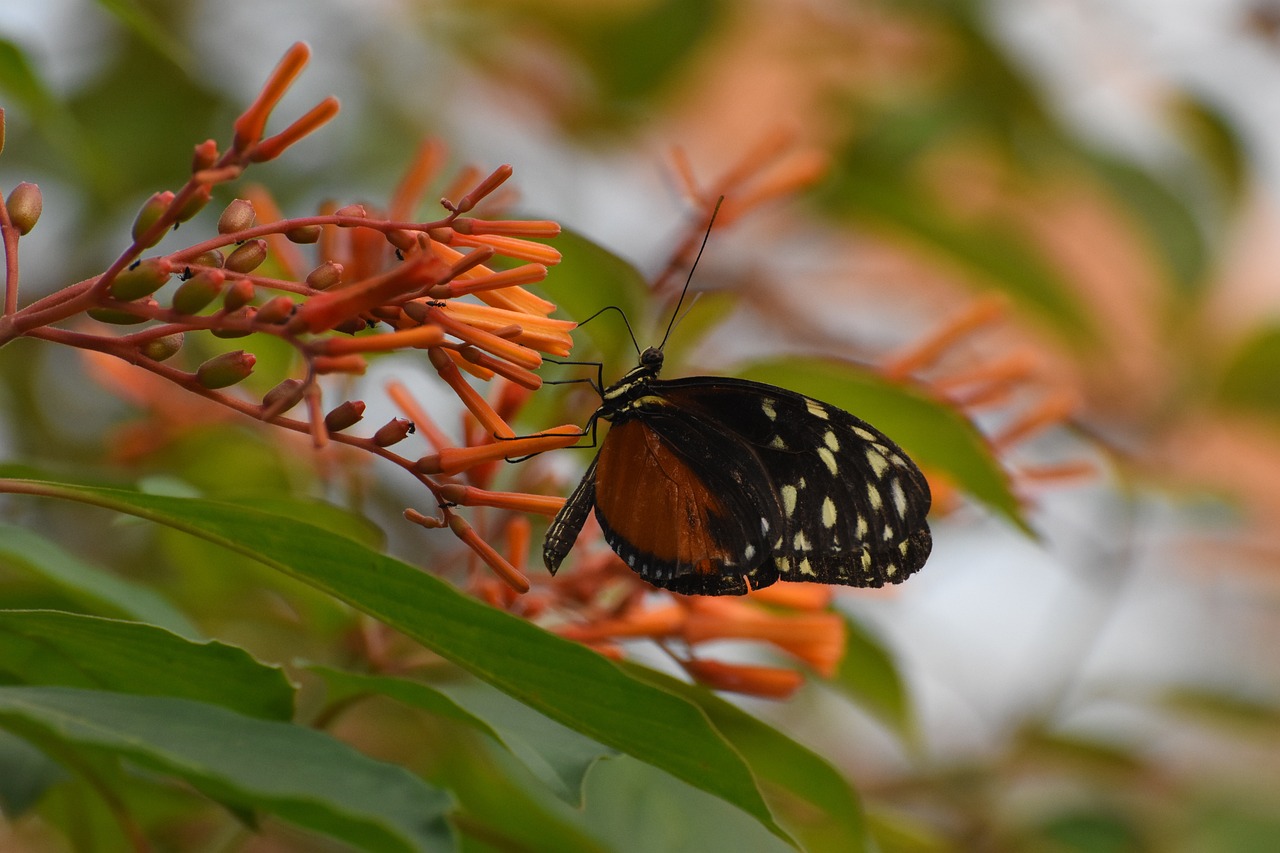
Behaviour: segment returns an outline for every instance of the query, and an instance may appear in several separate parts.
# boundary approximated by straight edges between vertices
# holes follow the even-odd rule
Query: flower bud
[[[167,260],[153,258],[138,262],[127,269],[121,271],[110,284],[109,289],[111,296],[122,301],[130,301],[152,294],[169,280],[171,268]]]
[[[147,200],[139,211],[133,224],[131,235],[136,244],[143,248],[148,248],[157,244],[164,235],[164,231],[160,230],[142,242],[144,237],[160,219],[167,210],[175,197],[172,191],[156,192]]]
[[[394,247],[402,252],[407,252],[417,246],[417,233],[400,229],[386,232],[386,238]]]
[[[300,244],[312,244],[317,242],[321,235],[321,227],[318,225],[309,225],[292,228],[285,232],[285,236],[292,242]]]
[[[135,325],[145,322],[150,318],[121,309],[98,307],[87,309],[88,316],[100,322],[115,325]],[[142,300],[133,304],[145,304]]]
[[[37,184],[22,181],[10,193],[6,201],[7,210],[11,221],[20,235],[25,235],[31,231],[39,219],[42,211],[42,195]]]
[[[213,167],[217,160],[219,155],[216,141],[212,139],[208,139],[194,147],[192,163],[192,173]]]
[[[268,301],[259,307],[254,318],[255,322],[263,324],[277,324],[282,323],[292,315],[296,304],[287,296],[282,295]]]
[[[217,227],[218,232],[222,234],[230,234],[250,228],[255,224],[256,216],[252,203],[244,199],[235,199],[225,208],[219,219]]]
[[[245,279],[237,279],[226,290],[223,301],[224,310],[229,314],[237,311],[249,303],[255,295],[255,289],[252,283]]]
[[[222,320],[235,322],[236,327],[224,326],[214,328],[210,330],[212,336],[224,339],[231,339],[245,337],[253,333],[249,325],[254,319],[256,311],[252,306],[243,306],[236,311],[225,314]]]
[[[325,290],[341,282],[343,271],[343,265],[330,261],[326,261],[311,271],[305,279],[307,284],[317,290]]]
[[[324,423],[327,430],[332,433],[339,432],[348,428],[362,419],[365,405],[362,401],[346,401],[333,409],[325,416]]]
[[[139,348],[143,355],[157,362],[164,361],[176,354],[182,347],[184,340],[184,334],[180,332],[149,340]]]
[[[291,378],[284,380],[265,394],[262,400],[263,408],[273,416],[280,415],[294,407],[303,397],[304,383],[300,380]]]
[[[225,281],[225,275],[219,270],[204,270],[181,284],[173,295],[172,309],[180,314],[196,314],[210,304],[222,291]]]
[[[244,243],[239,246],[227,257],[224,265],[226,269],[241,273],[248,273],[254,270],[266,259],[268,249],[267,242],[262,239],[255,239]]]
[[[175,214],[176,222],[186,222],[196,215],[211,199],[211,188],[206,185],[201,185],[191,194]]]
[[[211,249],[202,253],[192,260],[193,264],[216,268],[220,268],[224,267],[225,261],[224,255],[219,249]]]
[[[196,372],[197,381],[207,389],[220,389],[236,384],[250,375],[256,362],[256,358],[253,354],[240,350],[221,354],[208,360],[199,366]]]
[[[416,429],[412,421],[398,417],[391,420],[380,428],[372,438],[378,446],[385,447],[395,444],[414,432]]]
[[[355,218],[367,218],[368,214],[364,206],[360,204],[351,204],[340,208],[333,213],[336,216]]]

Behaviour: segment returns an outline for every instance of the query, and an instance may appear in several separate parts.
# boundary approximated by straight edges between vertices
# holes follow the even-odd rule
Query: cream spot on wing
[[[810,544],[804,532],[802,530],[796,534],[793,541],[794,549],[798,551],[805,551],[810,550]]]
[[[865,453],[866,458],[874,473],[877,478],[881,478],[889,467],[889,463],[881,453],[872,448],[868,448]]]
[[[770,399],[763,399],[761,402],[761,408],[766,417],[771,421],[776,419],[777,415],[774,406],[774,401]]]
[[[786,485],[781,488],[781,493],[785,513],[788,517],[792,516],[796,508],[797,502],[797,491],[796,486]]]
[[[858,437],[868,442],[876,442],[878,437],[874,434],[860,427],[854,427],[853,430]]]
[[[800,562],[798,567],[801,575],[816,576],[816,572],[811,565],[809,559],[806,557]]]
[[[905,539],[899,543],[899,547],[900,553],[905,557],[910,547],[911,543],[909,539]]]
[[[838,466],[834,455],[827,447],[820,447],[817,451],[819,456],[828,468],[832,475],[838,474]]]
[[[900,481],[895,478],[891,484],[891,494],[895,508],[899,517],[905,517],[907,506],[907,502],[905,494]]]
[[[767,518],[761,517],[761,527],[762,535],[767,535],[770,529],[770,526]]]
[[[869,530],[867,520],[865,516],[859,515],[857,519],[855,534],[859,540],[865,539],[866,536]]]
[[[834,452],[840,450],[840,445],[837,436],[833,430],[828,430],[824,436],[824,444]]]
[[[871,483],[867,483],[867,492],[869,503],[873,510],[878,511],[883,510],[883,502],[882,497],[877,487]]]
[[[781,450],[786,450],[787,448],[785,443],[781,436],[775,435],[771,440],[769,444],[770,447]]]
[[[827,420],[829,416],[824,407],[816,401],[806,398],[806,407],[810,414],[823,420]]]
[[[837,511],[834,503],[829,496],[824,499],[822,506],[822,520],[823,526],[829,529],[835,526],[837,518]]]
[[[752,559],[755,555],[756,551],[754,546],[749,544],[746,547],[743,552],[744,558],[748,560]]]
[[[892,527],[888,525],[886,525],[883,532],[883,541],[891,541],[894,536],[894,531]]]
[[[892,577],[897,574],[898,569],[897,565],[891,562],[887,564],[885,569],[885,573],[888,577]]]

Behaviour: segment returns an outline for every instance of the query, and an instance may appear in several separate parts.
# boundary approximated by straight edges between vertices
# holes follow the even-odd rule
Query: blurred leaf
[[[123,24],[151,48],[179,68],[186,68],[188,56],[177,47],[184,42],[176,33],[168,32],[163,22],[136,0],[95,0],[95,2]]]
[[[837,155],[839,166],[822,195],[829,208],[868,227],[907,240],[946,263],[953,264],[986,285],[1001,290],[1038,313],[1040,318],[1058,329],[1072,343],[1085,346],[1095,334],[1069,284],[1047,257],[1009,222],[991,218],[979,221],[960,221],[902,170],[905,152],[898,149],[898,128],[883,128],[888,138],[866,140]],[[927,125],[909,133],[915,138]]]
[[[339,838],[361,849],[418,851],[454,849],[445,816],[450,799],[401,767],[370,759],[329,735],[299,726],[238,715],[224,708],[186,700],[56,687],[0,687],[0,725],[34,741],[120,756],[148,770],[177,776],[216,800],[247,809],[267,811],[298,825]]]
[[[49,787],[68,777],[66,771],[42,752],[22,739],[5,731],[0,731],[0,813],[9,818],[20,816],[35,804]]]
[[[1159,697],[1159,704],[1172,711],[1197,718],[1224,728],[1239,730],[1248,730],[1263,736],[1273,735],[1280,727],[1280,703],[1197,686],[1179,686],[1166,691]]]
[[[561,639],[525,621],[470,598],[439,579],[322,528],[256,510],[211,501],[157,497],[123,490],[22,481],[0,481],[0,491],[16,490],[93,504],[166,524],[251,557],[342,600],[398,630],[466,670],[553,719],[600,742],[633,755],[737,806],[786,839],[772,818],[745,763],[695,706],[622,673],[617,665],[578,644]]]
[[[926,819],[920,816],[894,813],[872,808],[868,810],[868,822],[878,853],[953,853],[955,848],[951,840],[945,837],[942,832],[927,823]]]
[[[1249,177],[1248,159],[1241,136],[1226,114],[1208,99],[1192,92],[1183,91],[1172,99],[1167,106],[1173,120],[1174,127],[1180,130],[1184,139],[1216,179],[1218,185],[1228,203],[1235,204],[1241,200]]]
[[[1274,801],[1276,791],[1270,791],[1272,802],[1268,804],[1245,804],[1238,801],[1221,802],[1197,809],[1191,816],[1190,826],[1184,830],[1185,849],[1210,853],[1271,853],[1280,848],[1280,811]]]
[[[908,386],[891,382],[870,371],[837,362],[810,358],[788,358],[754,364],[739,374],[745,378],[784,387],[839,407],[873,424],[903,447],[919,465],[946,473],[963,490],[1001,514],[1025,532],[1029,529],[1003,469],[980,433],[961,413]]]
[[[0,88],[12,101],[10,107],[15,104],[24,108],[34,116],[46,115],[57,109],[57,101],[33,68],[20,46],[6,39],[0,39]]]
[[[1239,347],[1226,366],[1219,384],[1217,396],[1225,404],[1272,416],[1280,415],[1280,327],[1273,325],[1260,328]]]
[[[1037,829],[1037,838],[1029,849],[1045,849],[1049,851],[1079,851],[1083,853],[1128,853],[1151,849],[1135,821],[1131,818],[1113,810],[1096,810],[1080,809],[1060,814],[1042,823]]]
[[[1111,189],[1115,200],[1136,217],[1138,222],[1152,242],[1152,246],[1172,277],[1179,297],[1190,299],[1201,294],[1205,285],[1209,250],[1203,233],[1187,203],[1167,186],[1138,165],[1095,151],[1084,154],[1087,163]]]
[[[837,674],[831,683],[843,692],[862,708],[886,725],[907,744],[914,746],[917,736],[912,710],[906,688],[893,656],[881,641],[871,633],[857,620],[846,616],[846,647]]]
[[[1111,743],[1043,728],[1041,723],[1034,721],[1016,733],[1016,748],[1024,759],[1041,766],[1054,766],[1084,775],[1096,784],[1107,778],[1125,783],[1143,771],[1143,762],[1134,744]]]
[[[587,779],[587,808],[583,818],[586,828],[604,841],[603,849],[631,853],[668,853],[672,851],[696,851],[700,853],[788,853],[795,850],[740,812],[699,790],[672,778],[653,767],[625,756],[599,763]],[[810,850],[855,851],[852,847],[809,847]]]
[[[287,721],[292,717],[294,691],[281,669],[261,664],[241,648],[214,641],[195,643],[156,626],[53,611],[0,610],[0,667],[27,684],[87,687],[144,695],[167,696],[217,704],[246,715]]]
[[[455,682],[428,684],[403,678],[350,673],[313,665],[310,670],[323,678],[331,691],[330,701],[365,694],[380,694],[427,712],[462,722],[490,737],[515,755],[532,774],[547,785],[556,795],[572,805],[581,807],[583,781],[589,769],[600,759],[618,753],[545,717],[481,682]]]
[[[132,619],[157,625],[187,637],[199,637],[200,633],[187,617],[150,589],[123,579],[83,562],[54,543],[28,530],[0,522],[0,562],[9,562],[19,566],[60,588],[75,601],[102,615]]]
[[[866,849],[868,844],[862,806],[856,793],[845,779],[822,757],[707,689],[631,663],[624,663],[623,668],[634,676],[680,696],[699,706],[716,728],[745,759],[760,782],[769,802],[806,849],[852,851]]]

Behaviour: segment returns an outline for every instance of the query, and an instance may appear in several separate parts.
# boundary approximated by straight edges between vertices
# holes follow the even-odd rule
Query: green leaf
[[[845,409],[877,427],[905,449],[919,465],[946,473],[965,491],[998,512],[1024,531],[1029,530],[1005,473],[986,441],[967,418],[952,408],[907,385],[891,382],[873,372],[833,361],[811,358],[788,358],[754,364],[740,373],[742,377],[788,388]]]
[[[808,850],[867,850],[869,845],[861,802],[847,780],[819,755],[703,687],[690,684],[636,664],[626,663],[622,666],[635,677],[680,696],[697,705],[744,758],[760,782],[768,800],[779,814],[785,826],[792,831]]]
[[[215,641],[195,643],[156,626],[53,611],[0,610],[0,668],[27,684],[96,688],[142,695],[167,696],[217,704],[246,715],[288,721],[293,713],[293,689],[281,669],[261,664],[242,649]]]
[[[22,815],[40,799],[48,788],[66,778],[67,774],[64,769],[27,742],[5,731],[0,731],[0,813],[10,818]]]
[[[56,100],[35,71],[22,48],[8,39],[0,39],[0,88],[12,101],[14,105],[19,105],[34,114],[45,114],[57,109]]]
[[[0,725],[35,742],[120,756],[143,768],[179,777],[209,796],[233,806],[270,812],[305,828],[327,834],[363,849],[394,851],[454,850],[445,816],[450,799],[403,768],[369,758],[326,734],[291,724],[246,717],[216,706],[180,699],[141,696],[72,688],[0,686]]]
[[[1217,395],[1220,401],[1228,405],[1272,416],[1280,415],[1280,334],[1280,327],[1274,325],[1257,329],[1251,338],[1244,342],[1231,358],[1221,377]]]
[[[400,631],[464,669],[552,719],[606,745],[626,752],[739,807],[784,839],[742,758],[730,747],[697,707],[663,690],[654,689],[623,673],[616,664],[577,644],[559,638],[523,620],[480,603],[433,576],[321,528],[252,509],[205,500],[162,498],[123,490],[28,481],[0,480],[0,489],[80,501],[143,517],[187,532],[256,559],[344,601]]]
[[[1249,181],[1249,158],[1239,132],[1225,112],[1205,97],[1193,92],[1181,92],[1169,100],[1166,107],[1183,138],[1200,157],[1203,164],[1211,171],[1228,203],[1233,204],[1242,200]]]
[[[857,703],[862,708],[886,725],[906,743],[914,745],[917,737],[912,710],[906,688],[892,655],[882,642],[856,620],[846,616],[846,647],[837,674],[831,683]]]
[[[168,31],[162,21],[136,0],[96,0],[97,4],[109,12],[152,49],[180,68],[185,69],[188,64],[187,54],[178,47],[184,43],[181,37]]]
[[[22,527],[0,523],[0,562],[9,562],[22,567],[59,588],[74,601],[102,615],[125,618],[155,624],[187,637],[199,637],[199,631],[183,614],[150,589],[123,579],[83,562],[54,543]]]
[[[344,672],[321,666],[313,666],[308,669],[323,678],[330,689],[330,701],[366,694],[380,694],[427,712],[462,722],[490,737],[517,757],[532,774],[544,783],[559,797],[574,806],[581,806],[583,781],[589,769],[600,759],[616,755],[616,751],[608,748],[535,712],[482,682],[475,681],[428,684],[403,678]]]

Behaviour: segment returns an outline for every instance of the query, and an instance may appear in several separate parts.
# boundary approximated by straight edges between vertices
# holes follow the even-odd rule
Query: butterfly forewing
[[[897,445],[873,427],[843,410],[777,387],[737,379],[696,377],[651,383],[650,391],[664,399],[676,410],[720,431],[724,440],[749,446],[781,508],[781,522],[767,543],[775,570],[782,579],[862,586],[900,582],[924,565],[932,545],[926,519],[931,501],[926,479]]]
[[[780,510],[759,461],[746,445],[725,440],[722,429],[656,401],[632,417],[618,419],[606,437],[597,461],[596,512],[607,541],[629,566],[652,584],[686,594],[739,594],[777,580],[769,560],[768,536],[780,523]]]

